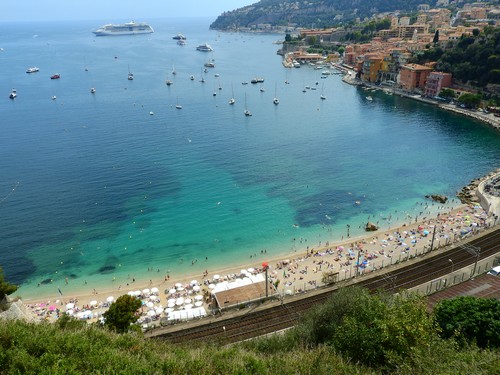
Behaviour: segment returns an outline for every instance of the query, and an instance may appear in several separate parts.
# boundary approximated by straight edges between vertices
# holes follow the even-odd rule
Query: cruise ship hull
[[[153,28],[149,25],[144,23],[136,23],[133,22],[119,25],[113,25],[111,24],[105,25],[92,32],[97,36],[114,36],[127,35],[148,34],[154,32]]]

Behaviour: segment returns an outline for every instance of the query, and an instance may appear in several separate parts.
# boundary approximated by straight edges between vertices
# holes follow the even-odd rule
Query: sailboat
[[[200,82],[202,83],[206,82],[205,81],[203,74],[203,71],[201,71],[201,77]]]
[[[175,67],[173,64],[172,75],[176,75],[177,74],[175,68]]]
[[[322,92],[320,96],[320,97],[321,100],[325,100],[326,99],[326,95],[325,97],[323,90],[324,92],[324,83],[322,86]]]
[[[168,79],[168,73],[167,76],[166,85],[169,86],[173,84],[173,82],[172,81]]]
[[[232,90],[232,96],[229,100],[228,102],[230,105],[234,105],[235,104],[234,93],[232,85],[231,84]]]
[[[128,66],[128,80],[133,80],[134,78],[134,77],[133,73],[130,72],[130,68]]]
[[[276,92],[277,90],[277,82],[275,85],[275,95],[273,101],[274,104],[277,105],[279,104],[279,98],[278,100]]]
[[[245,94],[245,106],[244,115],[248,117],[248,116],[252,116],[252,114],[247,108],[246,92]]]
[[[178,102],[178,96],[177,98],[177,102],[175,108],[178,109],[182,109],[182,104],[181,106]]]

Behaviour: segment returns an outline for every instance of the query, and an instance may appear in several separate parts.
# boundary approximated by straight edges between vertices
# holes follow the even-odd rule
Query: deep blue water
[[[0,246],[0,263],[10,281],[22,284],[20,294],[53,293],[57,284],[68,290],[81,288],[87,278],[89,287],[109,283],[112,277],[123,284],[129,275],[144,275],[148,267],[175,275],[255,260],[248,257],[266,250],[269,256],[330,240],[339,240],[350,223],[352,235],[362,233],[358,226],[370,217],[385,226],[418,213],[427,193],[441,193],[451,196],[472,179],[500,166],[500,134],[480,123],[411,100],[378,92],[372,93],[373,103],[365,100],[366,92],[343,83],[337,74],[320,80],[320,71],[308,68],[284,69],[273,42],[282,36],[209,32],[209,20],[147,20],[156,30],[152,35],[95,38],[91,32],[105,21],[0,25]],[[204,62],[214,59],[216,66],[205,74],[206,83],[199,82]],[[188,37],[188,45],[179,47],[171,37],[180,31]],[[215,48],[213,54],[196,51],[195,46],[207,42]],[[241,85],[257,76],[265,77],[262,93],[259,85]],[[39,73],[25,74],[26,68],[38,65]],[[253,117],[244,117],[245,98]],[[19,95],[14,101],[7,97],[13,87]],[[233,92],[237,101],[234,107],[226,104]],[[55,282],[36,288],[38,283],[48,278]],[[281,102],[277,107],[272,103],[275,91]],[[54,72],[62,75],[60,80],[48,79]],[[134,81],[127,81],[128,70],[134,73]],[[301,92],[306,84],[318,89]],[[164,84],[167,78],[175,83],[169,87]],[[322,91],[328,100],[319,100]]]

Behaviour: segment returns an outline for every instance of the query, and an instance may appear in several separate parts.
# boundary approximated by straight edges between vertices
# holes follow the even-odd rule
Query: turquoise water
[[[342,83],[339,75],[321,79],[320,71],[307,68],[283,69],[273,41],[280,38],[275,35],[220,33],[208,30],[210,19],[185,20],[149,20],[156,32],[152,35],[96,38],[89,32],[104,23],[120,20],[48,24],[8,24],[0,26],[1,137],[0,142],[0,262],[9,280],[22,285],[18,293],[25,297],[55,294],[59,286],[65,294],[113,283],[126,284],[133,277],[147,279],[220,269],[227,265],[264,261],[272,256],[343,238],[349,223],[352,236],[363,233],[359,226],[369,218],[385,226],[408,220],[423,211],[424,194],[439,193],[451,196],[472,179],[500,166],[500,138],[497,132],[480,123],[408,99],[372,92],[373,102],[366,101],[364,91]],[[206,83],[199,82],[203,64],[213,58],[217,66],[205,74]],[[188,37],[188,45],[180,47],[170,38],[180,31]],[[240,84],[257,76],[265,77],[262,93],[259,85]],[[213,53],[197,52],[195,46],[207,42],[215,48]],[[40,72],[31,75],[24,72],[29,66],[39,66]],[[253,117],[244,117],[245,96]],[[13,86],[19,95],[14,101],[7,97]],[[234,107],[226,104],[233,92],[237,101]],[[275,88],[281,104],[272,104]],[[55,72],[62,74],[60,80],[48,79]],[[134,72],[135,80],[127,81],[128,70]],[[318,89],[301,92],[306,84]],[[175,83],[169,87],[164,84],[167,78]],[[323,90],[328,100],[318,98]],[[176,102],[183,106],[182,110],[175,109]]]

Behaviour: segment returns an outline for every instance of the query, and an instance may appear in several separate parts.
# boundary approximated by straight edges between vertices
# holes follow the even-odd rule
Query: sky
[[[81,20],[121,20],[125,21],[134,20],[147,21],[147,19],[177,17],[211,17],[215,18],[223,12],[236,9],[259,1],[257,0],[182,0],[178,1],[172,0],[0,0],[0,22],[15,22]]]

